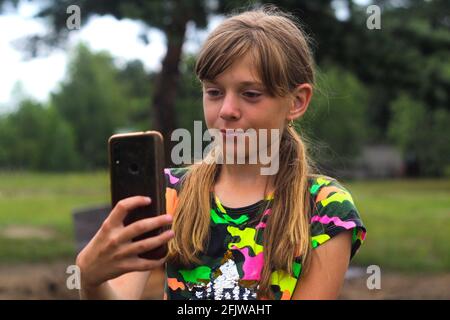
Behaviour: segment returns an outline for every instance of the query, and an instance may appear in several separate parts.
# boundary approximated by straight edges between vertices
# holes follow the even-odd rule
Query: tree
[[[146,73],[140,61],[130,61],[123,69],[119,69],[114,65],[112,57],[105,53],[93,53],[84,45],[80,45],[73,52],[66,78],[52,95],[51,104],[45,105],[29,99],[26,94],[18,89],[15,99],[18,105],[17,110],[0,118],[0,168],[60,171],[78,169],[103,168],[107,166],[107,140],[110,135],[118,131],[129,130],[148,130],[148,120],[140,124],[138,120],[147,109],[149,79],[153,76]]]
[[[349,10],[350,16],[345,20],[337,19],[333,0],[278,0],[270,2],[296,15],[311,38],[315,59],[319,66],[335,65],[357,76],[370,90],[367,113],[370,123],[376,130],[370,130],[372,142],[384,142],[388,139],[386,134],[392,114],[388,106],[404,91],[411,97],[423,102],[424,108],[449,110],[450,72],[449,50],[450,44],[448,0],[423,1],[417,0],[394,1],[390,0],[373,0],[382,10],[381,31],[366,29],[366,6],[356,5],[353,0],[343,0]],[[174,0],[89,1],[85,0],[40,1],[43,8],[38,16],[47,19],[52,27],[47,35],[32,35],[28,47],[30,52],[37,54],[44,49],[43,42],[53,45],[61,44],[69,31],[66,27],[67,14],[66,10],[69,5],[78,5],[81,9],[83,25],[91,16],[110,14],[119,19],[128,18],[143,22],[146,26],[159,28],[165,33],[167,41],[167,52],[162,64],[162,71],[150,80],[154,85],[149,85],[147,119],[154,119],[155,123],[153,127],[162,131],[168,143],[171,131],[184,122],[178,115],[179,93],[186,89],[180,89],[180,60],[187,22],[193,22],[197,28],[205,28],[208,15],[227,13],[243,5],[241,0],[194,0],[190,1]],[[171,144],[166,143],[166,158],[169,159]],[[0,5],[5,2],[18,3],[13,0],[0,0]],[[142,114],[137,110],[138,118],[143,119]],[[267,1],[253,1],[258,4]]]
[[[66,38],[69,31],[66,26],[68,15],[65,10],[71,5],[78,5],[82,13],[81,24],[85,23],[90,16],[110,14],[119,19],[126,18],[136,19],[143,22],[147,27],[155,27],[163,31],[167,40],[167,51],[162,63],[161,71],[155,80],[155,89],[152,98],[152,105],[155,123],[154,127],[162,132],[166,140],[166,160],[170,159],[170,152],[172,145],[169,138],[171,133],[178,125],[174,107],[178,91],[179,65],[182,52],[182,47],[185,37],[187,22],[193,22],[198,29],[206,27],[208,15],[224,13],[242,5],[242,1],[232,0],[220,0],[216,1],[202,0],[185,1],[181,0],[164,0],[156,1],[134,0],[127,1],[113,0],[109,1],[67,0],[40,1],[45,7],[38,13],[37,17],[48,19],[52,27],[49,33],[45,35],[34,35],[29,38],[28,47],[29,51],[37,54],[43,48],[42,43],[46,43],[54,46],[59,44]],[[291,1],[277,1],[273,3],[283,5],[288,9],[294,6],[298,10],[303,11],[309,19],[305,22],[326,21],[319,26],[325,26],[326,30],[320,34],[329,34],[333,29],[333,24],[336,20],[332,13],[331,0],[311,1]],[[267,1],[253,1],[257,3],[263,3]]]
[[[51,106],[45,106],[29,99],[24,99],[19,105],[18,109],[12,113],[0,118],[0,167],[3,169],[18,169],[56,171],[61,171],[75,169],[79,163],[79,157],[75,150],[75,143],[73,133],[71,127],[61,118],[56,109]]]
[[[52,103],[65,120],[71,125],[75,133],[77,151],[83,160],[84,168],[88,169],[105,167],[108,163],[107,142],[109,137],[121,128],[126,128],[130,126],[127,115],[128,101],[125,91],[119,80],[119,72],[114,65],[112,57],[105,53],[91,53],[85,45],[80,45],[75,51],[69,65],[67,78],[56,92],[52,94]]]
[[[154,128],[160,130],[166,139],[166,161],[170,159],[171,146],[169,137],[171,133],[177,126],[177,121],[174,111],[174,103],[177,95],[179,71],[179,64],[188,21],[194,22],[196,27],[203,28],[207,25],[207,15],[215,10],[210,1],[202,0],[185,1],[181,0],[167,0],[155,1],[135,0],[127,1],[113,0],[109,1],[67,0],[40,1],[44,7],[36,16],[48,19],[52,28],[49,33],[43,36],[35,35],[29,38],[29,50],[38,54],[43,43],[48,45],[55,46],[62,43],[67,37],[69,31],[66,26],[68,15],[66,11],[69,6],[76,5],[82,10],[81,24],[85,24],[90,16],[110,14],[119,19],[125,18],[136,19],[142,22],[148,27],[155,27],[163,31],[167,40],[167,51],[162,63],[161,71],[155,80],[155,88],[152,100],[154,119]]]
[[[153,95],[154,89],[153,83],[156,75],[153,73],[148,73],[145,69],[143,63],[139,60],[134,60],[126,63],[126,64],[122,69],[118,70],[118,79],[120,84],[124,91],[127,98],[127,104],[126,108],[128,121],[130,129],[136,131],[143,131],[148,130],[151,128],[148,114],[151,101],[150,97]],[[150,119],[154,119],[153,109],[150,109]]]
[[[189,1],[177,0],[161,0],[157,1],[135,0],[124,1],[116,0],[107,1],[69,0],[40,1],[44,6],[36,17],[45,18],[51,23],[51,31],[45,35],[34,35],[28,38],[28,51],[37,54],[46,47],[41,45],[44,43],[56,46],[62,43],[69,31],[66,25],[68,15],[66,11],[69,6],[77,5],[82,13],[81,24],[85,24],[90,16],[110,14],[119,19],[126,18],[139,20],[149,27],[155,27],[163,31],[167,40],[167,51],[162,63],[162,68],[155,80],[155,88],[151,103],[155,117],[154,127],[162,132],[166,140],[166,160],[170,159],[170,152],[172,145],[169,138],[171,133],[178,125],[174,110],[174,106],[178,91],[179,65],[182,52],[182,47],[185,37],[187,22],[193,22],[197,28],[205,28],[207,23],[207,16],[214,14],[220,14],[242,6],[242,2],[235,0],[220,0],[216,1],[204,0],[193,0]],[[331,0],[321,1],[304,1],[300,3],[300,8],[308,9],[307,13],[315,13],[314,18],[325,8],[330,9]],[[293,4],[295,1],[275,1],[275,4]],[[257,3],[263,3],[267,1],[253,1]],[[0,4],[7,1],[1,0]]]
[[[394,142],[403,152],[409,166],[417,162],[419,169],[419,174],[425,175],[442,176],[450,165],[450,129],[448,125],[450,122],[450,112],[442,108],[437,109],[433,111],[426,108],[422,102],[418,101],[403,93],[396,99],[392,103],[390,107],[392,114],[392,120],[389,127],[389,136]]]
[[[301,134],[308,143],[313,159],[326,170],[328,166],[338,169],[349,164],[354,157],[358,155],[369,134],[367,116],[368,92],[359,80],[351,73],[336,67],[325,67],[323,71],[319,73],[316,89],[309,107],[304,116],[298,121]]]

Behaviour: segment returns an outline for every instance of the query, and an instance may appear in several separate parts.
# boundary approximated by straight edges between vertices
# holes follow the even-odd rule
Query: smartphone
[[[120,134],[116,134],[110,137],[108,141],[110,176],[111,198],[113,208],[122,199],[138,195],[151,197],[152,201],[150,205],[140,207],[130,212],[123,221],[125,226],[142,219],[158,216],[165,213],[164,172],[164,158],[163,137],[158,131],[146,131],[144,132],[137,132]],[[167,244],[138,255],[142,258],[149,259],[159,259],[164,257],[167,253]],[[156,236],[170,227],[165,227],[141,234],[132,240],[137,241]]]

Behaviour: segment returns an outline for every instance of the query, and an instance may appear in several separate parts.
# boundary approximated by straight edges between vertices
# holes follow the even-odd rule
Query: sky
[[[0,114],[13,110],[21,93],[43,102],[47,100],[50,92],[57,90],[59,84],[64,78],[69,57],[68,52],[81,41],[86,43],[94,52],[102,50],[109,51],[118,64],[135,59],[140,59],[148,71],[158,71],[161,66],[161,61],[166,51],[164,35],[158,29],[145,29],[143,25],[129,19],[118,20],[111,16],[99,16],[93,17],[79,30],[70,31],[66,50],[55,49],[48,56],[25,60],[22,52],[13,46],[14,41],[24,36],[37,33],[45,34],[46,30],[44,21],[33,18],[39,8],[33,2],[21,1],[17,10],[6,8],[0,18]],[[197,32],[193,25],[189,24],[187,30],[186,41],[183,48],[184,52],[195,53],[210,31],[222,21],[223,17],[214,17],[209,20],[207,31]],[[335,7],[338,17],[345,18],[345,9],[337,1]],[[140,40],[138,35],[145,31],[150,42],[146,45]],[[367,0],[359,0],[358,3],[367,3]]]
[[[24,59],[24,54],[13,45],[14,41],[24,36],[36,33],[45,33],[46,29],[44,21],[32,18],[38,9],[35,4],[27,2],[21,2],[17,10],[8,10],[0,16],[0,113],[11,111],[14,107],[15,101],[13,92],[23,92],[28,96],[40,101],[46,101],[51,91],[57,89],[58,83],[64,79],[70,50],[80,42],[84,42],[95,52],[102,50],[109,51],[119,65],[129,60],[140,59],[148,71],[158,71],[161,66],[161,62],[166,50],[164,34],[157,29],[145,29],[142,24],[129,19],[118,20],[111,16],[99,16],[91,18],[86,25],[79,30],[70,31],[66,50],[56,49],[52,51],[50,55],[28,60]],[[202,32],[195,31],[193,25],[189,24],[187,30],[187,40],[183,48],[184,52],[196,52],[206,37],[208,32],[224,19],[220,17],[214,17],[210,22],[207,30]],[[147,45],[140,40],[138,35],[145,31],[149,40]]]

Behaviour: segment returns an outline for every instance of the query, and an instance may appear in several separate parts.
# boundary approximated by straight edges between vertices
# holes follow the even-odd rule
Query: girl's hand
[[[169,241],[173,236],[173,230],[168,230],[157,236],[134,242],[130,241],[135,237],[149,231],[168,225],[172,222],[172,217],[166,214],[151,218],[139,220],[127,226],[123,226],[123,220],[130,211],[138,207],[147,205],[152,202],[150,198],[142,196],[135,196],[121,200],[113,209],[96,234],[82,251],[77,255],[76,264],[80,268],[81,276],[81,286],[87,288],[94,288],[99,286],[106,281],[117,277],[123,274],[134,271],[148,271],[158,267],[164,264],[165,258],[157,260],[149,260],[138,257],[138,254],[151,250],[160,246]]]

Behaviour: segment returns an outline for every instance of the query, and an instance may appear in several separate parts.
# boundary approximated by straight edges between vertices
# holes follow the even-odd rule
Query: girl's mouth
[[[236,137],[245,133],[246,132],[242,129],[221,129],[220,131],[223,136],[226,137]]]

